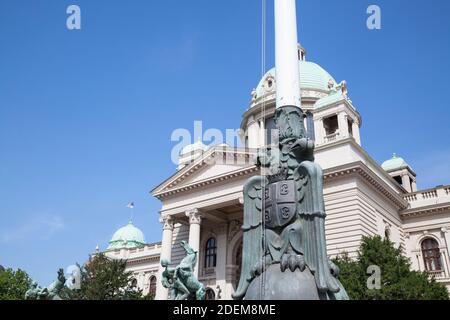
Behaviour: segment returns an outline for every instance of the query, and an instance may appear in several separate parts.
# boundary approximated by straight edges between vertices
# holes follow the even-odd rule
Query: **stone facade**
[[[349,98],[345,81],[337,84],[328,73],[315,64],[307,63],[302,52],[300,65],[302,107],[306,115],[305,124],[309,135],[315,142],[315,160],[324,170],[324,196],[327,216],[326,223],[327,253],[332,256],[345,252],[355,257],[363,236],[380,235],[389,239],[402,248],[411,261],[414,269],[425,271],[450,288],[450,186],[417,191],[416,176],[411,167],[385,171],[361,146],[360,128],[362,124],[361,116]],[[230,299],[239,279],[242,242],[243,186],[247,179],[261,173],[253,161],[257,148],[270,144],[267,131],[275,109],[276,86],[274,73],[272,69],[260,82],[257,89],[253,90],[249,108],[244,112],[241,124],[243,148],[237,148],[221,145],[204,148],[191,157],[181,153],[178,169],[175,173],[152,191],[152,195],[161,201],[160,219],[162,227],[162,243],[153,248],[129,253],[130,270],[137,274],[139,284],[145,284],[150,274],[158,274],[156,299],[168,299],[168,293],[160,283],[161,268],[157,256],[171,260],[172,264],[178,264],[184,255],[179,244],[184,239],[199,252],[198,265],[195,272],[207,288],[207,297],[217,299]]]
[[[315,85],[327,73],[322,70],[319,74],[303,73],[303,83],[314,84],[309,87],[301,86],[302,110],[307,114],[305,125],[316,145],[315,160],[324,170],[324,195],[327,215],[326,232],[328,254],[332,256],[345,252],[355,256],[363,236],[379,235],[390,238],[397,246],[401,246],[416,270],[426,270],[421,248],[424,239],[436,239],[440,255],[440,270],[430,270],[430,275],[450,287],[449,267],[450,213],[450,187],[444,187],[416,192],[415,172],[410,168],[401,168],[402,177],[411,176],[411,184],[406,185],[403,177],[399,182],[395,178],[396,172],[386,172],[361,146],[360,128],[362,123],[361,117],[349,98],[345,81],[337,84],[331,77],[327,83]],[[276,85],[272,70],[261,81],[257,89],[252,91],[252,100],[242,119],[241,128],[245,134],[242,138],[245,148],[232,148],[221,145],[211,147],[183,167],[151,192],[162,202],[161,216],[170,217],[176,223],[170,239],[165,239],[168,233],[163,232],[163,252],[168,251],[174,264],[181,258],[177,245],[182,240],[188,240],[199,248],[198,275],[216,299],[230,299],[239,278],[242,233],[240,229],[242,221],[242,187],[248,178],[261,173],[252,160],[258,147],[269,145],[267,129],[275,109]],[[217,263],[213,267],[205,265],[208,241],[215,238]],[[161,287],[157,294],[158,300],[168,297]],[[192,220],[187,212],[196,212],[201,219]],[[172,248],[164,248],[164,243],[171,244]]]

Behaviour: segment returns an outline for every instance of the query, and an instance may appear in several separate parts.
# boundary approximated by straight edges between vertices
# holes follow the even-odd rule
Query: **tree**
[[[12,269],[7,269],[0,272],[0,300],[23,300],[26,292],[32,284],[32,280],[26,272],[20,269],[15,271]]]
[[[357,257],[354,261],[345,253],[333,260],[336,265],[338,265],[341,270],[339,278],[343,285],[346,289],[351,299],[360,300],[449,300],[449,294],[446,288],[443,284],[437,282],[425,272],[412,271],[410,262],[408,258],[404,256],[401,248],[396,248],[393,243],[387,239],[383,239],[379,236],[372,237],[363,237],[361,245],[358,251]],[[369,266],[378,266],[380,271],[380,287],[374,289],[367,286],[368,278],[372,275],[367,273]]]
[[[131,272],[126,272],[126,261],[120,260],[108,259],[105,255],[101,253],[90,259],[84,266],[80,268],[81,272],[81,288],[77,290],[75,289],[66,291],[67,298],[83,300],[135,300],[142,299],[142,290],[137,288]]]

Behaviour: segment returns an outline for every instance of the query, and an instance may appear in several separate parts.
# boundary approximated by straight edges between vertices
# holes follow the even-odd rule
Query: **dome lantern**
[[[405,160],[394,153],[391,159],[384,161],[381,166],[392,178],[408,192],[413,192],[417,191],[416,174]]]

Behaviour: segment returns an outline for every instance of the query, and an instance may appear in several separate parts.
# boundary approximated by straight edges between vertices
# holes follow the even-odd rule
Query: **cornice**
[[[356,175],[360,177],[379,192],[392,202],[400,209],[406,209],[409,203],[393,190],[379,177],[368,168],[365,164],[360,161],[351,163],[341,166],[328,169],[324,171],[324,181],[329,181],[341,178],[350,175]],[[191,184],[186,185],[181,187],[168,190],[155,195],[159,199],[170,197],[183,192],[201,188],[238,177],[242,177],[252,175],[260,170],[255,166],[246,168],[242,169]]]
[[[389,187],[387,186],[385,182],[370,170],[365,164],[360,161],[358,161],[338,167],[331,168],[324,171],[324,181],[328,181],[341,178],[341,177],[349,175],[357,175],[361,177],[379,192],[394,203],[399,209],[406,209],[408,205],[407,201],[402,198],[402,197]]]
[[[378,168],[380,174],[382,174],[386,179],[390,180],[393,184],[398,190],[400,192],[407,193],[406,189],[405,189],[394,180],[363,148],[351,137],[348,137],[344,139],[339,139],[333,142],[325,144],[320,145],[315,147],[315,151],[318,152],[340,146],[341,145],[349,144],[359,152],[362,154],[362,158],[376,168]],[[346,167],[352,163],[348,163],[350,164],[345,164],[340,167]],[[339,167],[333,167],[328,170],[333,170]],[[359,162],[362,163],[361,160],[353,163]]]
[[[170,189],[177,190],[176,186],[183,182],[190,176],[198,171],[204,167],[209,165],[215,162],[220,156],[227,155],[232,155],[235,159],[239,158],[244,159],[244,164],[251,164],[250,161],[251,156],[256,152],[252,149],[236,148],[214,147],[206,152],[202,157],[200,157],[190,164],[184,168],[180,170],[175,173],[170,177],[153,189],[151,192],[154,196],[158,198],[162,195],[166,193]],[[208,181],[209,179],[204,180]]]
[[[176,188],[169,189],[155,194],[153,195],[159,199],[166,198],[180,193],[181,192],[190,191],[196,189],[200,189],[204,187],[216,184],[222,182],[230,180],[237,177],[244,177],[252,174],[260,170],[254,165],[253,166],[238,170],[230,172],[226,174],[220,175],[207,179],[193,183],[189,184]]]
[[[154,254],[154,255],[141,258],[134,258],[128,259],[126,260],[126,264],[129,266],[137,265],[149,262],[159,262],[160,256],[160,254]]]
[[[437,204],[427,206],[414,208],[410,209],[407,209],[401,212],[400,211],[400,216],[405,219],[409,218],[422,217],[450,212],[450,203],[445,203],[440,205],[435,205]]]

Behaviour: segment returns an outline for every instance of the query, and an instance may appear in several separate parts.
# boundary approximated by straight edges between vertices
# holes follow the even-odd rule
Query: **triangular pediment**
[[[238,148],[213,148],[204,153],[188,165],[175,173],[154,189],[151,193],[157,197],[162,194],[187,186],[205,183],[209,181],[224,178],[237,173],[243,170],[245,171],[254,166],[252,160],[254,152],[253,150]]]

